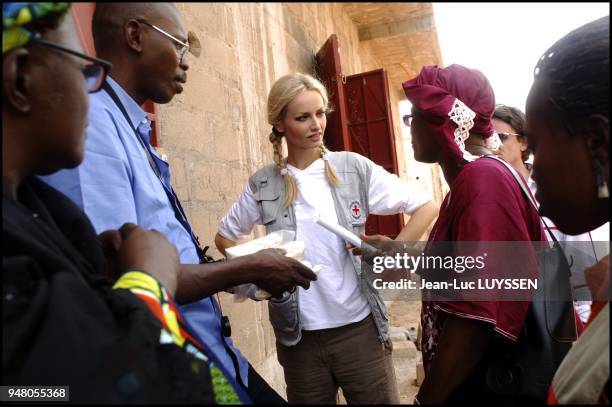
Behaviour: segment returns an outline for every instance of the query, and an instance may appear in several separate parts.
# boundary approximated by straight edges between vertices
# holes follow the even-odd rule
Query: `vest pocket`
[[[259,185],[260,189],[258,190],[257,199],[261,211],[263,224],[266,225],[273,223],[277,217],[280,205],[281,205],[279,197],[280,197],[280,191],[276,191],[270,187],[265,184]]]
[[[342,214],[338,214],[338,216],[344,216],[347,220],[349,224],[353,229],[353,232],[364,227],[367,218],[368,210],[368,204],[366,190],[363,185],[363,181],[357,172],[351,172],[347,171],[337,173],[342,180],[341,186],[336,189],[342,210]]]
[[[366,283],[369,289],[369,295],[371,295],[374,299],[383,318],[388,321],[389,317],[387,309],[385,304],[380,295],[372,285],[368,283]]]
[[[273,327],[278,340],[284,344],[292,342],[295,340],[296,334],[299,330],[298,309],[298,305],[296,299],[296,292],[295,292],[279,300],[271,299],[268,302],[270,321]]]

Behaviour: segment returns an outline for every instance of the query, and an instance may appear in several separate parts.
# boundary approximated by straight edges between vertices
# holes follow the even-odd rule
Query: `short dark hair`
[[[112,59],[112,54],[118,50],[117,45],[123,40],[122,33],[123,24],[130,19],[148,19],[165,14],[163,8],[169,6],[175,8],[174,3],[136,3],[132,2],[120,3],[112,3],[97,3],[94,12],[92,20],[92,33],[95,49],[98,56],[102,56],[108,59]]]
[[[559,40],[547,50],[537,63],[535,70],[535,81],[544,78],[550,82],[550,94],[549,100],[551,107],[555,109],[566,126],[570,129],[572,123],[579,119],[588,117],[594,114],[600,114],[609,118],[609,64],[610,60],[609,25],[611,19],[607,16],[586,24],[574,30]]]
[[[104,54],[115,46],[115,39],[113,33],[117,28],[116,26],[119,22],[119,18],[120,9],[118,3],[96,3],[96,5],[92,20],[92,35],[94,43],[94,47],[98,56]]]
[[[499,104],[497,104],[493,116],[493,117],[506,123],[516,130],[520,138],[526,138],[527,136],[525,132],[525,124],[526,120],[525,115],[521,110],[515,107]],[[524,163],[532,152],[528,146],[525,151],[522,152],[522,160]]]

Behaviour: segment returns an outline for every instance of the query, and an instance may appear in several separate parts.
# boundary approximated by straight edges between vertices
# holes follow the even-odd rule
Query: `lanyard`
[[[162,185],[174,210],[175,217],[189,233],[197,252],[200,263],[207,263],[213,261],[212,257],[206,255],[207,246],[203,251],[200,246],[198,238],[193,232],[186,218],[184,211],[176,194],[171,186],[167,186],[163,181],[160,171],[150,151],[145,144],[140,135],[134,127],[124,106],[116,93],[109,83],[105,81],[103,88],[119,108],[143,149],[151,167]],[[220,298],[218,304],[221,315],[221,341],[230,357],[234,366],[238,383],[246,388],[241,377],[240,367],[237,358],[232,349],[230,349],[224,338],[231,336],[231,328],[229,318],[223,315],[221,309]],[[214,300],[211,298],[212,305],[214,309]],[[234,388],[238,391],[238,388]]]
[[[104,82],[103,88],[109,95],[121,111],[144,151],[150,165],[160,182],[170,202],[175,214],[175,217],[188,232],[196,249],[200,263],[204,263],[210,261],[203,250],[201,249],[198,238],[193,232],[178,198],[178,197],[171,186],[167,186],[163,181],[160,171],[150,151],[145,144],[137,130],[134,127],[126,110],[115,91],[108,82]]]
[[[519,185],[527,199],[531,204],[538,214],[540,219],[541,223],[544,227],[548,233],[552,240],[554,245],[558,246],[559,243],[547,224],[544,220],[539,214],[539,208],[537,203],[532,195],[531,191],[527,187],[522,180],[515,169],[509,164],[505,161],[493,155],[486,155],[483,157],[494,159],[499,162],[506,166],[513,176]]]

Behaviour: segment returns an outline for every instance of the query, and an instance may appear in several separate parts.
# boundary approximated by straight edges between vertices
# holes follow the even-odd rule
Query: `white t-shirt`
[[[300,316],[304,330],[312,330],[333,328],[360,321],[370,313],[368,303],[360,291],[358,279],[343,240],[315,222],[317,215],[338,221],[330,186],[325,177],[324,164],[323,159],[318,159],[302,171],[288,164],[288,172],[296,178],[299,194],[293,205],[297,223],[296,240],[303,240],[306,245],[304,259],[315,265],[321,266],[317,281],[313,282],[307,291],[298,286]],[[369,207],[371,213],[383,215],[403,212],[410,214],[432,199],[429,194],[416,185],[402,180],[395,175],[374,164],[369,187]],[[226,238],[236,242],[240,234],[248,234],[256,224],[261,224],[262,220],[253,192],[247,183],[242,193],[226,215],[219,223],[219,233]]]

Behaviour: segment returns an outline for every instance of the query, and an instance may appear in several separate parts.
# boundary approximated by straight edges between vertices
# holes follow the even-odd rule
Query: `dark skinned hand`
[[[285,251],[282,249],[275,248],[273,249],[265,249],[253,254],[241,257],[241,261],[244,262],[243,267],[248,267],[254,270],[253,283],[272,294],[273,297],[280,298],[284,292],[292,292],[298,285],[308,290],[311,281],[315,281],[317,277],[313,271],[298,261],[284,255]]]
[[[107,274],[113,282],[124,272],[130,270],[141,270],[150,274],[160,282],[173,297],[176,290],[179,265],[178,251],[160,232],[153,230],[146,230],[132,223],[126,223],[118,230],[111,230],[104,232],[99,236],[101,245],[107,260]]]

